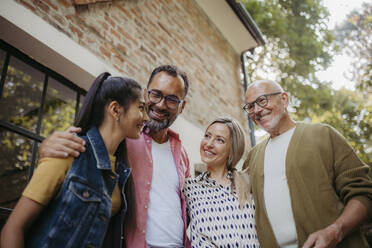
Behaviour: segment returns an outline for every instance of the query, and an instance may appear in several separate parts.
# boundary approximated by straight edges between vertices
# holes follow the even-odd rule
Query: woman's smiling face
[[[201,142],[200,147],[200,153],[202,161],[209,167],[213,166],[226,165],[230,153],[231,143],[231,137],[229,128],[225,124],[221,123],[215,123],[208,127]]]

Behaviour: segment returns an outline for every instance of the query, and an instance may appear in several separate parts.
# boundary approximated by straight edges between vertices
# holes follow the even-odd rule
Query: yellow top
[[[25,189],[22,195],[43,205],[46,206],[52,198],[56,195],[64,181],[66,175],[73,162],[73,157],[63,159],[57,158],[44,158],[39,161],[38,166],[33,175],[29,183]],[[112,201],[111,216],[115,215],[120,209],[121,201],[120,191],[117,182],[112,195]],[[112,170],[115,171],[115,157],[109,154]]]

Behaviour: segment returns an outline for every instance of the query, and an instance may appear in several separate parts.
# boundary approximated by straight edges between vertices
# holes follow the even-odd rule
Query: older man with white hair
[[[253,83],[248,87],[245,98],[247,104],[242,108],[247,111],[254,122],[268,132],[270,137],[253,148],[250,152],[244,165],[245,173],[249,173],[252,181],[252,189],[256,206],[256,224],[260,243],[262,247],[303,247],[307,248],[340,247],[369,247],[357,227],[372,215],[372,182],[368,175],[369,167],[360,160],[342,135],[329,125],[321,124],[308,124],[296,122],[292,120],[287,110],[289,97],[279,84],[269,80],[261,80]]]

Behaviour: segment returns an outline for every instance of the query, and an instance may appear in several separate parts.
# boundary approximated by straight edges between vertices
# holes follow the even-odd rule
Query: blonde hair
[[[212,121],[211,123],[207,128],[207,129],[214,124],[217,123],[225,124],[229,128],[230,132],[231,145],[228,160],[226,165],[228,169],[233,171],[233,175],[232,186],[235,186],[238,194],[238,200],[241,209],[247,200],[251,204],[251,186],[249,177],[248,173],[239,172],[235,170],[236,165],[242,157],[244,153],[245,149],[245,133],[238,121],[233,118],[229,117],[219,117]],[[234,187],[230,187],[232,192]]]
[[[229,129],[230,133],[231,144],[229,157],[226,165],[229,170],[234,170],[236,165],[244,154],[245,146],[245,133],[238,121],[233,118],[229,117],[219,117],[212,121],[210,125],[207,128],[207,129],[214,124],[217,123],[225,124]]]

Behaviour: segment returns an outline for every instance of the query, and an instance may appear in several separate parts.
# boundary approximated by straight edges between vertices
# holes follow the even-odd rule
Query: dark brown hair
[[[83,128],[81,134],[84,134],[93,126],[99,127],[101,124],[104,118],[105,109],[106,105],[113,101],[117,101],[124,109],[126,112],[131,103],[132,103],[140,97],[141,91],[141,87],[135,80],[124,77],[112,77],[109,72],[104,72],[97,77],[94,81],[87,94],[84,99],[83,105],[79,113],[75,123],[75,126]]]
[[[184,85],[184,98],[187,95],[189,87],[189,82],[185,72],[182,71],[174,65],[163,65],[156,67],[152,72],[147,85],[148,88],[153,79],[155,75],[161,72],[165,72],[171,76],[175,77],[179,76],[183,79]]]

